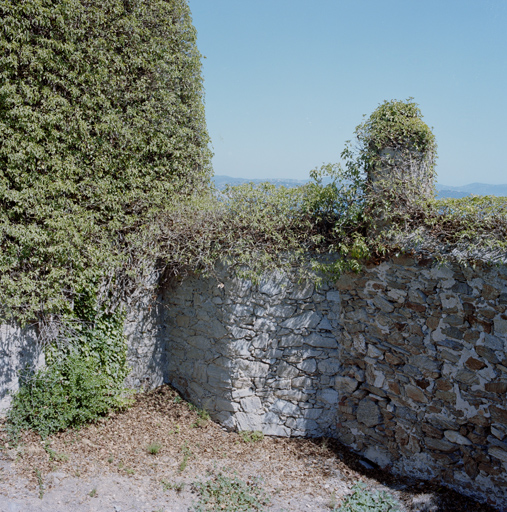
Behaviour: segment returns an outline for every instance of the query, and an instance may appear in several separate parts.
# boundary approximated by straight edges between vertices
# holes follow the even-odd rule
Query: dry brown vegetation
[[[100,470],[103,475],[120,475],[148,488],[147,492],[161,492],[171,493],[173,504],[185,493],[191,493],[191,484],[213,470],[235,472],[245,481],[250,481],[259,476],[263,479],[262,485],[272,498],[272,510],[327,510],[338,505],[355,483],[362,481],[372,488],[386,490],[400,501],[407,511],[494,511],[489,506],[476,503],[440,486],[390,475],[376,468],[367,469],[365,462],[332,439],[307,439],[263,438],[254,442],[244,435],[224,431],[219,425],[208,419],[206,414],[187,403],[170,386],[164,386],[151,392],[137,395],[135,405],[124,412],[115,413],[78,431],[70,430],[53,435],[44,441],[33,432],[24,432],[17,447],[9,445],[6,433],[0,425],[0,459],[11,459],[13,470],[8,474],[3,474],[4,489],[13,488],[16,479],[24,482],[28,492],[39,493],[44,482],[43,492],[48,492],[55,483],[46,477],[57,472],[84,479]],[[91,490],[87,499],[93,499],[97,491]]]

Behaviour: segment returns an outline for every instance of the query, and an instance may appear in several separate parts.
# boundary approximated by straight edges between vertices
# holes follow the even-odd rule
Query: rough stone
[[[372,427],[377,425],[382,422],[382,417],[380,413],[380,410],[376,403],[369,399],[365,397],[359,404],[357,410],[357,417],[358,421],[362,423],[368,427]]]
[[[455,431],[451,430],[448,430],[444,432],[444,436],[445,436],[447,440],[453,443],[461,445],[472,445],[472,442],[468,439],[462,435]]]

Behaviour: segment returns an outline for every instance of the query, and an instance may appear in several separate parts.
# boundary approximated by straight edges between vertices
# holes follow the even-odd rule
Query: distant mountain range
[[[468,196],[472,194],[477,195],[507,196],[507,184],[499,185],[493,185],[481,183],[473,183],[462,186],[450,186],[438,184],[436,185],[437,193],[438,191],[437,197],[442,198],[459,198]]]
[[[437,198],[459,198],[468,196],[472,194],[477,195],[485,195],[502,196],[507,197],[507,184],[501,185],[493,185],[481,183],[473,183],[462,186],[451,186],[439,184],[436,185],[437,193]],[[238,185],[251,182],[255,183],[259,183],[267,181],[278,186],[284,186],[288,188],[303,185],[311,180],[279,179],[250,179],[238,178],[222,175],[215,175],[213,179],[217,188],[221,190],[227,185]]]

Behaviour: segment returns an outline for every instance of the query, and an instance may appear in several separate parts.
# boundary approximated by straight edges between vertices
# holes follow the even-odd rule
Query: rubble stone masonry
[[[437,265],[433,260],[416,257],[401,257],[366,267],[362,273],[343,275],[337,282],[317,288],[311,283],[297,283],[289,274],[270,274],[258,284],[231,277],[224,268],[213,278],[192,277],[165,287],[154,301],[155,285],[148,287],[145,296],[130,304],[126,327],[132,373],[128,385],[147,389],[169,381],[188,399],[209,412],[214,419],[229,429],[262,431],[269,436],[333,436],[369,460],[396,473],[431,479],[506,510],[507,498],[507,267]],[[4,389],[13,388],[15,366],[20,364],[21,354],[34,352],[19,345],[22,338],[16,330],[18,350],[7,350],[7,328],[0,338],[1,371],[10,368],[0,380],[0,399],[6,400]],[[25,344],[33,343],[33,337],[26,337]]]

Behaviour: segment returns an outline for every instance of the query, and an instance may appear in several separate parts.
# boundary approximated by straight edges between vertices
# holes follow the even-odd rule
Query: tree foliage
[[[73,294],[93,282],[97,284],[105,274],[113,275],[132,256],[129,248],[142,246],[143,227],[176,196],[193,194],[207,186],[210,173],[210,156],[204,116],[200,58],[187,0],[0,0],[0,280],[0,300],[15,317],[25,320],[68,309]]]

